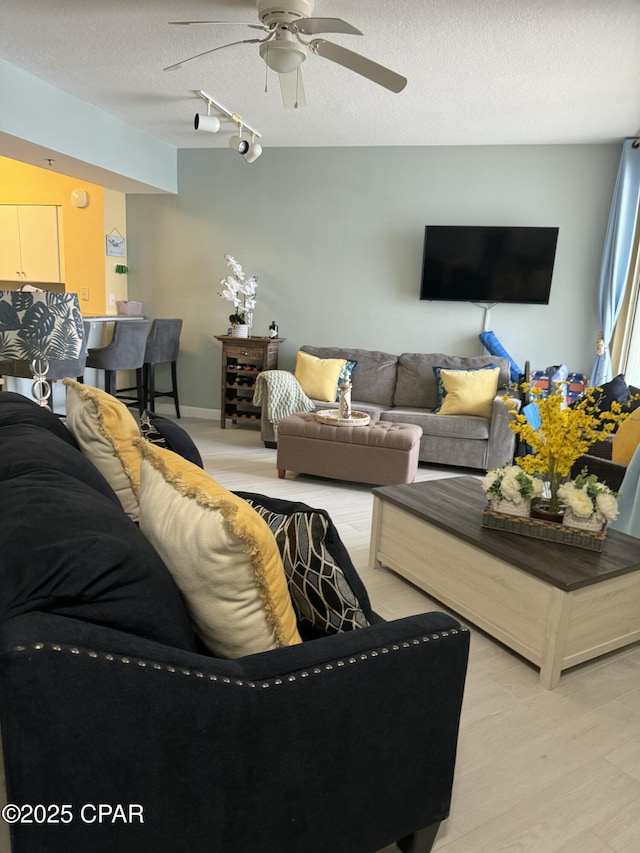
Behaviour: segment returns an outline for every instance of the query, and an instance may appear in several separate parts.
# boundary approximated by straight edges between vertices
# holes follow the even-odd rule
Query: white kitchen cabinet
[[[44,283],[61,281],[61,265],[59,215],[59,207],[51,205],[0,205],[0,280]]]

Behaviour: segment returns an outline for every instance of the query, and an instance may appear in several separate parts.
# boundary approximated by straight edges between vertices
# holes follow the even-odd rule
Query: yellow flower
[[[527,473],[540,475],[549,482],[552,508],[558,510],[558,487],[568,477],[575,462],[586,453],[594,443],[614,431],[618,424],[628,417],[629,412],[623,412],[619,403],[613,401],[610,411],[602,411],[597,407],[602,391],[598,388],[589,388],[578,402],[569,407],[565,405],[565,383],[554,383],[554,390],[545,396],[542,389],[522,385],[524,391],[530,390],[531,397],[537,406],[541,424],[538,429],[534,429],[525,416],[514,407],[513,399],[505,396],[504,401],[513,417],[510,422],[510,428],[525,443],[530,446],[532,453],[518,458],[517,462]]]

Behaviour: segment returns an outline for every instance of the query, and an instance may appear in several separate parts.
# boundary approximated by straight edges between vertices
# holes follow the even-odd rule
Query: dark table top
[[[481,527],[482,511],[487,502],[479,480],[469,475],[410,484],[379,487],[373,490],[374,495],[488,553],[565,591],[577,589],[640,569],[640,539],[609,529],[601,552],[596,552],[564,544],[535,539],[518,534]]]

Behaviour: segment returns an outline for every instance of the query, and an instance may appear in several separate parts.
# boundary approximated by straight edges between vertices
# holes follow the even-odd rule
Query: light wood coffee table
[[[486,499],[478,479],[471,477],[454,478],[373,489],[374,501],[370,553],[371,567],[386,566],[540,668],[540,682],[547,688],[557,687],[563,670],[640,640],[640,540],[610,529],[601,553],[481,527],[481,518]]]

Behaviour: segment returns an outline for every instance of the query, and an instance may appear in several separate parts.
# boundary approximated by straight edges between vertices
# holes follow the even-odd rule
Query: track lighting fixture
[[[211,115],[212,106],[222,117],[234,122],[238,131],[231,136],[228,143],[230,148],[236,151],[249,163],[254,162],[262,153],[262,146],[255,138],[262,138],[260,133],[245,123],[238,114],[231,112],[215,101],[212,97],[202,90],[195,90],[196,95],[207,102],[207,116],[196,113],[194,121],[195,130],[204,130],[214,133],[220,129],[221,122],[217,115]],[[251,142],[242,135],[245,131],[251,136]]]
[[[246,153],[243,154],[245,160],[249,163],[253,162],[261,155],[262,151],[262,146],[252,138],[252,142],[248,147]]]
[[[214,133],[218,132],[220,128],[220,121],[218,117],[209,115],[204,116],[196,113],[194,121],[194,126],[196,130],[202,130]]]
[[[242,155],[246,154],[249,148],[249,143],[247,140],[243,139],[241,135],[233,135],[229,140],[229,146],[234,150],[235,150]]]

